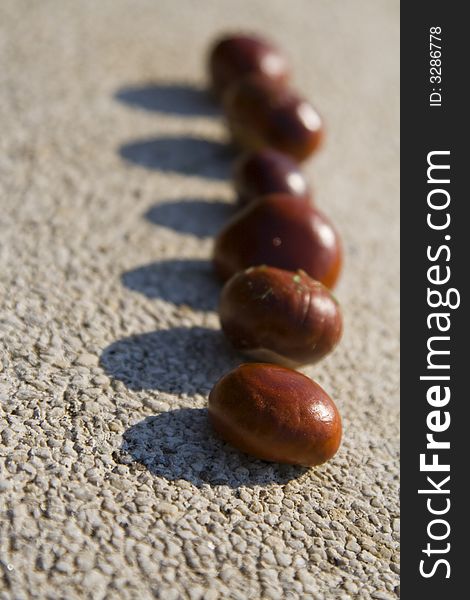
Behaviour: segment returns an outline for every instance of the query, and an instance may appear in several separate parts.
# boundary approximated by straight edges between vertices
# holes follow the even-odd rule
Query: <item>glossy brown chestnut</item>
[[[287,60],[278,47],[262,37],[244,34],[226,35],[216,42],[209,53],[209,69],[212,87],[215,93],[220,96],[230,85],[249,74],[256,74],[262,78],[273,81],[279,84],[285,84],[289,77],[289,69]]]
[[[318,148],[323,138],[323,126],[319,115],[309,103],[287,87],[255,76],[249,76],[232,85],[224,95],[224,107],[229,127],[235,142],[247,149],[254,150],[266,147],[271,147],[290,156],[297,161],[303,161]]]
[[[214,428],[222,438],[242,451],[264,460],[308,466],[318,465],[328,460],[336,453],[341,441],[342,429],[340,415],[333,401],[319,385],[301,373],[275,365],[259,363],[241,365],[221,378],[212,389],[209,398],[209,416]]]
[[[302,271],[292,272],[265,266],[249,268],[234,275],[225,285],[222,291],[219,308],[219,313],[222,329],[234,346],[254,359],[277,363],[292,367],[316,362],[333,350],[342,335],[342,315],[339,305],[329,290],[319,282],[311,278]]]
[[[269,148],[266,148],[258,151],[245,153],[235,164],[233,175],[235,189],[238,195],[239,204],[243,206],[255,198],[274,193],[285,193],[295,196],[305,197],[309,196],[309,186],[297,163],[289,156]]]
[[[329,288],[333,287],[340,273],[342,262],[342,250],[339,236],[327,218],[311,205],[308,200],[283,194],[274,194],[254,201],[244,208],[229,221],[216,239],[213,258],[216,271],[223,280],[230,278],[237,272],[252,266],[268,265],[291,271],[300,269]]]

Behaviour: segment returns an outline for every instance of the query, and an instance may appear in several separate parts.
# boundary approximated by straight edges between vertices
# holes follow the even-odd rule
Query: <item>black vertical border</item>
[[[464,15],[465,3],[429,0],[425,2],[401,2],[401,44],[400,53],[401,75],[401,424],[401,595],[405,600],[462,599],[468,594],[466,583],[470,568],[467,564],[467,538],[470,533],[469,521],[470,469],[470,437],[468,413],[469,395],[466,376],[470,371],[468,296],[470,273],[470,233],[468,211],[470,200],[466,182],[470,169],[470,153],[468,148],[470,113],[467,97],[470,48],[469,24]],[[451,441],[450,450],[440,452],[443,461],[447,456],[451,466],[450,492],[451,508],[445,516],[451,527],[449,538],[441,542],[429,540],[426,528],[433,518],[426,506],[427,495],[418,495],[418,489],[426,488],[426,474],[419,472],[419,455],[426,451],[426,417],[431,408],[425,399],[429,384],[418,379],[425,373],[427,353],[426,343],[430,334],[425,318],[432,310],[427,305],[427,270],[430,264],[426,256],[427,245],[439,246],[445,233],[432,231],[427,225],[427,195],[430,189],[426,176],[428,151],[449,149],[450,155],[451,224],[449,228],[451,257],[448,263],[451,269],[450,286],[459,289],[461,301],[459,309],[451,310],[450,349],[451,399],[447,408],[451,415],[451,426],[439,439]],[[442,27],[442,85],[442,107],[429,107],[430,82],[429,27]],[[419,572],[420,560],[427,559],[427,569],[434,563],[422,551],[429,541],[437,549],[450,542],[450,551],[446,554],[435,554],[433,559],[446,558],[451,566],[450,579],[445,579],[446,569],[441,566],[431,578],[423,578]],[[443,474],[436,473],[436,480],[442,479]]]

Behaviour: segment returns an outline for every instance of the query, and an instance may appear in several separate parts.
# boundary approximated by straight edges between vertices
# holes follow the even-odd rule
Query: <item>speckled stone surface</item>
[[[306,0],[180,1],[3,0],[0,4],[0,381],[0,599],[186,599],[391,599],[399,596],[398,522],[398,147],[398,2],[393,0]],[[261,462],[242,455],[213,436],[207,422],[206,395],[217,378],[242,360],[221,335],[215,310],[219,291],[209,261],[213,237],[231,213],[232,192],[227,176],[233,155],[221,117],[205,95],[204,53],[216,33],[237,27],[264,30],[285,47],[293,63],[296,86],[315,103],[327,122],[329,140],[321,153],[305,166],[319,205],[332,218],[343,236],[347,258],[337,295],[345,310],[345,336],[339,349],[324,362],[303,371],[323,384],[342,412],[345,433],[342,448],[330,463],[308,471]]]

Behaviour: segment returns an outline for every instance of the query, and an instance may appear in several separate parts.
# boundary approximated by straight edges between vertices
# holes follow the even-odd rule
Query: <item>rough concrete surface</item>
[[[33,598],[298,599],[397,598],[398,582],[398,2],[394,0],[291,0],[136,1],[112,0],[2,0],[0,7],[0,293],[1,299],[0,600]],[[215,309],[219,290],[210,267],[211,239],[232,212],[233,191],[227,178],[232,157],[222,119],[205,94],[204,54],[209,43],[220,31],[240,27],[265,31],[286,48],[293,64],[296,86],[320,108],[329,129],[326,147],[305,167],[315,189],[316,201],[335,222],[344,239],[347,260],[337,295],[345,310],[345,336],[334,355],[304,372],[318,380],[336,401],[344,419],[344,440],[338,455],[328,464],[308,471],[257,461],[236,451],[213,436],[206,419],[207,394],[216,379],[243,359],[222,338]]]

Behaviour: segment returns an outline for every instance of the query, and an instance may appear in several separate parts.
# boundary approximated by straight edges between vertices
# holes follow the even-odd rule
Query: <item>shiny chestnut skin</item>
[[[342,430],[340,415],[333,401],[319,385],[299,372],[276,365],[259,363],[242,364],[224,376],[216,383],[209,396],[209,418],[214,428],[223,439],[242,451],[264,460],[308,466],[318,465],[330,459],[337,451],[341,442]]]
[[[254,150],[269,147],[291,156],[295,160],[301,162],[317,150],[323,139],[323,125],[320,117],[311,104],[287,87],[255,76],[249,76],[230,86],[224,95],[223,102],[228,124],[234,141],[244,148]]]
[[[216,95],[221,96],[230,85],[249,74],[255,74],[264,79],[270,80],[282,85],[288,82],[289,76],[289,68],[287,59],[277,47],[269,41],[257,35],[241,34],[225,35],[215,42],[209,53],[209,71],[212,88]]]
[[[238,195],[238,203],[242,207],[255,198],[274,193],[285,193],[295,196],[306,197],[310,195],[308,183],[301,171],[297,162],[287,155],[269,148],[265,148],[257,151],[245,153],[236,161],[233,172],[233,177],[235,189]]]
[[[328,289],[302,271],[292,272],[265,266],[249,268],[234,275],[225,285],[222,291],[219,307],[219,313],[222,329],[235,348],[255,359],[295,367],[308,363],[317,362],[332,351],[341,338],[342,330],[342,316],[339,304]]]
[[[213,262],[217,273],[222,280],[227,280],[237,272],[252,266],[267,265],[290,271],[301,269],[327,287],[332,288],[338,279],[342,264],[342,248],[339,236],[327,218],[310,204],[309,200],[282,194],[273,194],[254,201],[240,211],[229,221],[216,238],[213,256]]]

